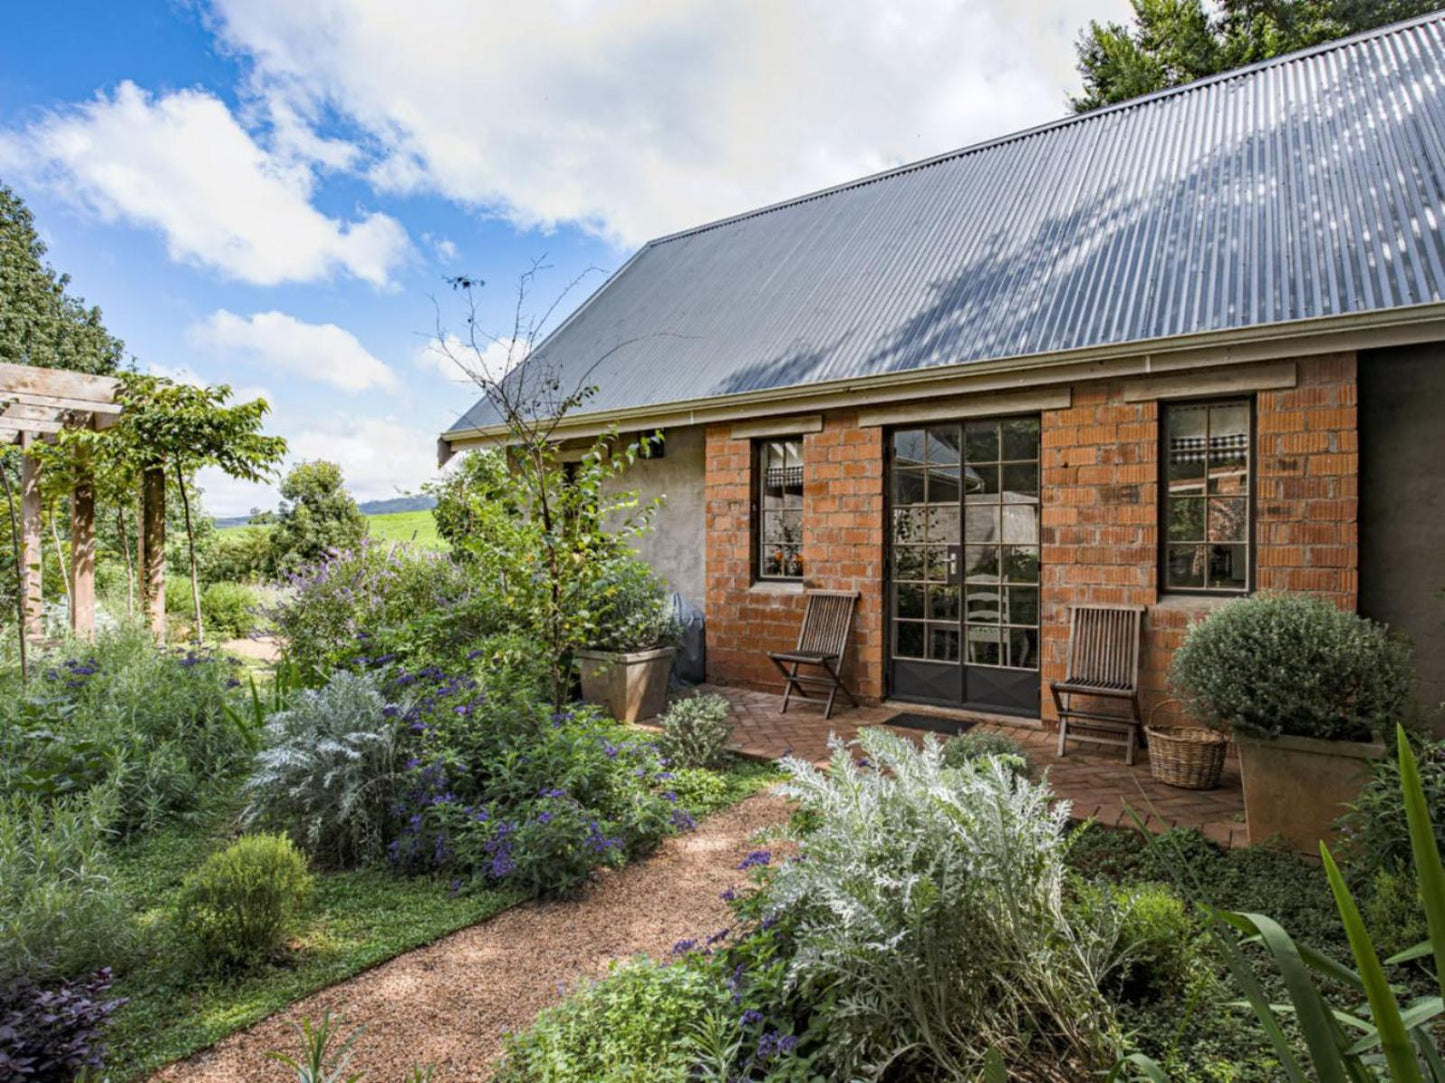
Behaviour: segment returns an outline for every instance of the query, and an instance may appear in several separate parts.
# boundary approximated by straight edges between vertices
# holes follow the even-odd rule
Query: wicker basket
[[[1150,715],[1151,723],[1146,727],[1151,771],[1154,778],[1170,786],[1196,790],[1212,789],[1217,785],[1222,771],[1228,743],[1226,735],[1213,730],[1192,726],[1154,725],[1151,720],[1159,708],[1178,701],[1167,700],[1155,706]]]

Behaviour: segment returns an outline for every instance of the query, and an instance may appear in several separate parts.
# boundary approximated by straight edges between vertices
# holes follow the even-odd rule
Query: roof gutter
[[[578,414],[564,418],[557,428],[558,439],[594,436],[614,427],[621,429],[669,428],[803,411],[872,405],[924,396],[996,391],[1053,383],[1161,373],[1328,353],[1445,340],[1445,302],[1431,302],[1402,308],[1144,340],[1041,354],[1021,355],[725,395]],[[438,441],[439,460],[443,463],[459,449],[496,444],[508,435],[506,424],[448,431]]]

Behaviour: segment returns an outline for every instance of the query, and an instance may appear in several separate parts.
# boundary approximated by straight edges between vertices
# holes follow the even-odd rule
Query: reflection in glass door
[[[1036,714],[1039,706],[1039,421],[1037,417],[980,420],[897,430],[891,442],[890,695],[900,698]]]

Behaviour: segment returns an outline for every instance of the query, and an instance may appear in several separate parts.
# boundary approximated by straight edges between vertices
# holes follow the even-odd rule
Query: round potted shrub
[[[1303,852],[1316,852],[1320,840],[1331,837],[1333,823],[1355,799],[1385,749],[1379,735],[1403,715],[1409,701],[1412,681],[1408,647],[1378,625],[1314,596],[1266,594],[1231,602],[1191,628],[1172,661],[1169,681],[1194,719],[1231,731],[1239,747],[1250,842],[1281,836]]]
[[[587,649],[577,651],[583,700],[604,706],[617,720],[630,723],[654,717],[663,711],[679,629],[665,585],[641,560],[629,559],[618,562],[599,582],[595,600],[597,633]]]

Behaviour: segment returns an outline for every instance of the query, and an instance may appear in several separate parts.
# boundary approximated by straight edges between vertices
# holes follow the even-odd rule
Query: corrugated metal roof
[[[1445,14],[1437,14],[1053,124],[649,242],[540,347],[527,364],[544,364],[568,385],[584,378],[600,387],[587,414],[917,369],[1387,309],[1442,300],[1445,288]],[[492,423],[492,408],[484,400],[452,427],[458,433]]]

